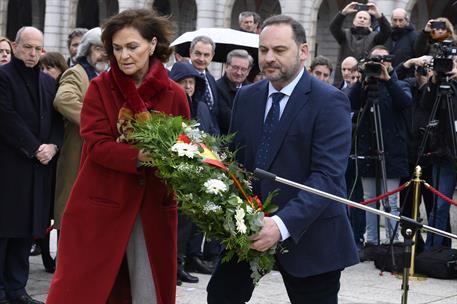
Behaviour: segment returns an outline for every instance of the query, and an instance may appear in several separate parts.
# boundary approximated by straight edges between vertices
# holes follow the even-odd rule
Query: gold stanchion
[[[422,174],[420,166],[416,166],[414,176],[413,182],[414,186],[414,194],[412,208],[412,213],[411,218],[416,221],[417,221],[421,199],[420,190],[422,180],[420,179]],[[417,234],[419,234],[420,230],[413,236],[413,243],[411,253],[411,266],[409,272],[410,279],[423,280],[427,279],[425,276],[414,274],[415,267],[416,245]]]

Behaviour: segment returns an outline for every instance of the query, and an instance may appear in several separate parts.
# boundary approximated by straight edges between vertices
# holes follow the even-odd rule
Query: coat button
[[[145,178],[143,177],[139,177],[138,179],[138,183],[140,186],[144,186],[145,184]]]

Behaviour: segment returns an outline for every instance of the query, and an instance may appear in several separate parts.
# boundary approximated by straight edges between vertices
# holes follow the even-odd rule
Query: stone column
[[[47,0],[46,3],[45,19],[44,34],[44,46],[47,51],[55,51],[60,52],[66,56],[67,52],[66,42],[68,21],[69,15],[69,0]]]

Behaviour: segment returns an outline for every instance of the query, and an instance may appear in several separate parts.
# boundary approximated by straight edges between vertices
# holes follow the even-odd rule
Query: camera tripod
[[[365,95],[364,98],[366,101],[360,116],[360,121],[362,121],[367,111],[371,111],[373,115],[374,134],[375,140],[376,155],[372,156],[355,156],[355,162],[358,159],[371,159],[376,161],[376,195],[379,195],[384,192],[388,191],[384,144],[383,132],[379,99],[378,86],[378,79],[369,76],[362,84],[362,87],[365,86],[364,91]],[[382,199],[381,201],[383,208],[386,213],[391,213],[391,208],[387,199]],[[380,240],[379,217],[378,218],[378,228],[377,226],[378,241]],[[358,125],[355,132],[357,137]],[[395,232],[392,226],[390,230],[391,231]],[[388,221],[388,226],[390,226],[390,222]]]

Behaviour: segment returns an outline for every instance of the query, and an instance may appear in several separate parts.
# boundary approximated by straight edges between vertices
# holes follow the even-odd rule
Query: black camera
[[[368,58],[361,60],[360,64],[361,70],[361,71],[365,76],[366,77],[380,77],[382,73],[382,62],[391,62],[393,58],[393,56],[389,55],[386,55],[382,56],[372,56]]]
[[[445,40],[445,41],[432,44],[431,52],[433,57],[433,70],[440,74],[444,74],[448,73],[453,70],[454,65],[454,61],[453,63],[454,56],[457,56],[457,45],[451,40]]]
[[[357,3],[356,6],[357,11],[368,11],[368,5],[366,4],[361,3]]]

